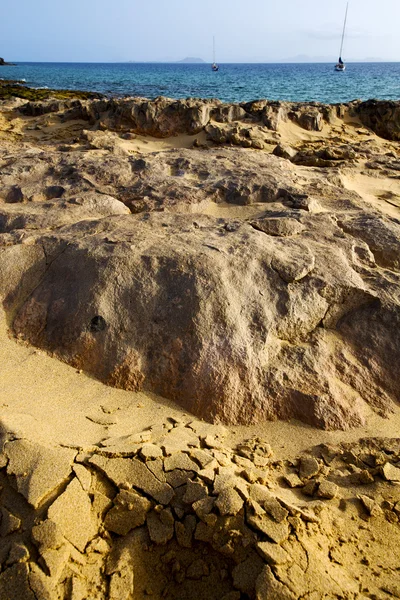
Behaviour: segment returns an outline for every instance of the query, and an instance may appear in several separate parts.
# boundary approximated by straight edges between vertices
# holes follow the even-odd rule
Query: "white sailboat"
[[[335,66],[335,71],[340,72],[344,72],[346,68],[346,67],[342,59],[343,46],[344,42],[345,33],[347,20],[348,10],[349,3],[347,1],[345,17],[342,36],[341,44],[338,63]]]
[[[215,35],[213,38],[213,57],[212,70],[216,72],[217,71],[219,70],[219,67],[217,63],[216,64],[215,51]]]

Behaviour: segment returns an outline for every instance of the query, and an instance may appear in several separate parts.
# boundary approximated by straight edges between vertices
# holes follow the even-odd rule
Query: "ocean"
[[[228,102],[240,102],[263,98],[274,100],[303,101],[318,101],[326,103],[344,102],[359,98],[364,100],[372,98],[400,100],[400,63],[348,63],[346,73],[335,73],[333,63],[293,64],[221,64],[219,72],[212,72],[210,64],[118,63],[18,63],[15,67],[8,66],[0,67],[0,76],[4,79],[25,79],[28,86],[61,89],[72,89],[99,92],[112,96],[138,96],[153,98],[161,95],[174,98],[196,97],[205,98],[216,98]]]

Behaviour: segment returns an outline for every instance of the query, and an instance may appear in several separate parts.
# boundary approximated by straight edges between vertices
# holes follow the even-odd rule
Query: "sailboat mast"
[[[340,58],[342,57],[342,53],[343,49],[344,39],[346,27],[347,21],[348,9],[349,3],[347,2],[345,17],[343,29],[341,44],[340,53]]]
[[[215,64],[215,36],[213,36],[213,64]]]

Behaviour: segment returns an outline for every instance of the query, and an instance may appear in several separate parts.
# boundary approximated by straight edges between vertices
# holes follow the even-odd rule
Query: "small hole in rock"
[[[93,317],[90,323],[89,329],[90,331],[95,333],[97,332],[104,331],[106,327],[106,323],[105,319],[101,316],[96,315],[98,316]]]

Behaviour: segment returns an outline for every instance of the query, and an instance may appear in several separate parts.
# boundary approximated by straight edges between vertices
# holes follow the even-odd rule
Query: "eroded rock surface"
[[[205,420],[247,424],[267,419],[295,417],[318,427],[340,429],[363,425],[371,408],[381,415],[389,415],[400,395],[397,368],[399,360],[399,254],[400,222],[393,212],[385,215],[345,185],[358,167],[357,178],[385,168],[385,177],[398,177],[397,146],[391,145],[382,161],[382,142],[356,121],[350,137],[348,119],[361,119],[371,108],[358,103],[334,107],[261,101],[238,106],[200,100],[174,101],[162,98],[152,102],[139,99],[28,103],[3,117],[9,128],[0,159],[0,288],[8,318],[16,335],[117,388],[153,391],[175,401]],[[208,140],[192,137],[198,147],[147,152],[137,150],[135,136],[150,134],[159,138],[180,134],[193,136],[207,132]],[[295,129],[293,149],[271,153],[290,127]],[[35,138],[28,123],[40,123],[47,133]],[[24,146],[15,142],[16,130],[27,141]],[[385,110],[383,102],[374,114],[379,121]],[[59,147],[60,131],[69,144]],[[395,195],[391,191],[390,205],[395,212]]]

